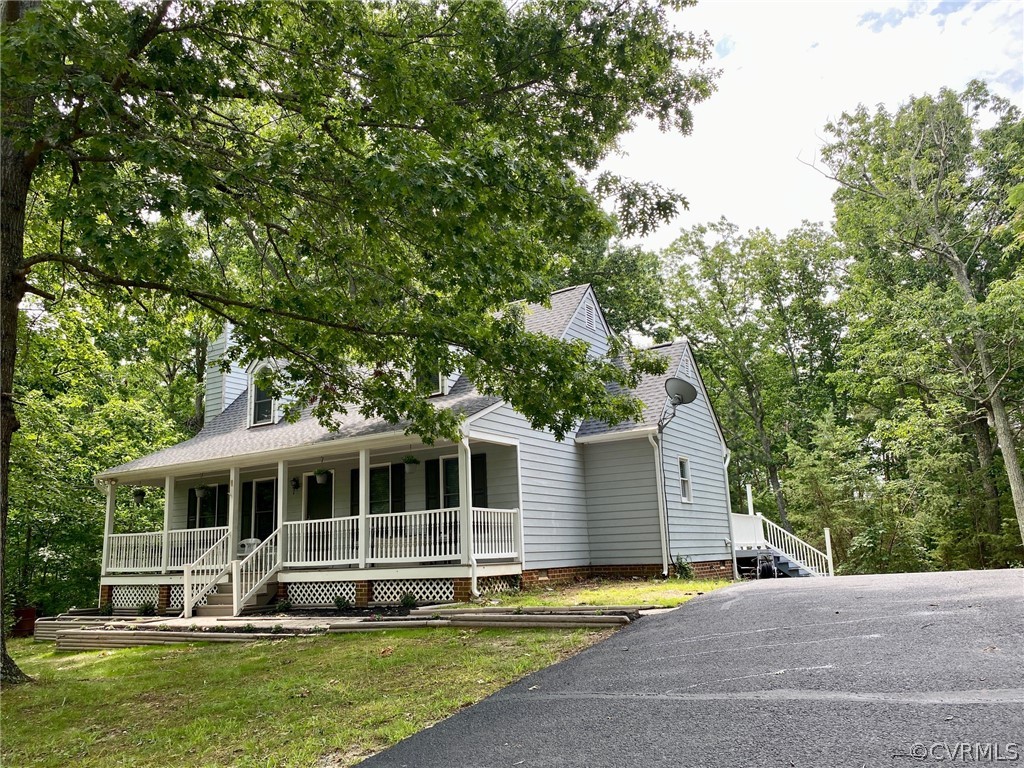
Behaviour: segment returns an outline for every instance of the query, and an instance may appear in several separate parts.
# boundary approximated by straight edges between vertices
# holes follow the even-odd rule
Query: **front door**
[[[276,479],[268,479],[247,482],[243,484],[241,532],[241,539],[255,538],[263,541],[273,533],[277,525],[276,502]]]

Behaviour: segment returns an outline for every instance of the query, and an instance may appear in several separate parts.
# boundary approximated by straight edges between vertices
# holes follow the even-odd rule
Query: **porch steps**
[[[228,582],[219,584],[207,597],[207,604],[203,606],[198,606],[193,609],[193,615],[201,617],[226,617],[233,616],[233,604],[232,583]],[[253,596],[243,608],[243,614],[256,610],[267,605],[276,594],[277,586],[276,580],[272,580]]]

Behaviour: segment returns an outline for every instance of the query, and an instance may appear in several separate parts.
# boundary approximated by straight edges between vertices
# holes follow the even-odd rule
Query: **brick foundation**
[[[158,615],[165,615],[170,613],[170,594],[171,590],[170,585],[159,585],[158,590],[158,596],[156,609]]]
[[[99,607],[112,602],[113,592],[113,585],[102,585],[100,588]]]
[[[657,564],[637,564],[635,565],[599,565],[527,570],[522,573],[522,587],[528,588],[543,584],[566,583],[596,577],[625,579],[634,578],[648,579],[662,577],[662,567]],[[692,563],[695,578],[704,579],[721,578],[730,579],[732,574],[732,559],[714,561],[696,562]],[[674,566],[670,566],[669,575],[674,574]]]
[[[467,602],[472,598],[471,589],[471,579],[465,578],[453,578],[454,602]]]
[[[368,581],[357,581],[355,584],[355,595],[354,606],[360,608],[368,607],[372,597],[372,582]]]
[[[284,582],[278,582],[277,587],[276,594],[276,598],[278,602],[284,601],[288,600],[288,584]]]

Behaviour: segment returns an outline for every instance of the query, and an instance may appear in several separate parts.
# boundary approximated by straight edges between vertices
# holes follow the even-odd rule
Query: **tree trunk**
[[[999,505],[999,495],[993,471],[994,461],[993,462],[994,449],[986,416],[980,416],[972,420],[970,424],[976,447],[980,468],[980,475],[985,497],[985,530],[991,534],[1000,534],[1002,522]]]
[[[7,526],[9,513],[10,452],[13,435],[20,425],[16,414],[14,395],[14,378],[20,301],[24,296],[26,287],[25,276],[22,270],[26,204],[31,173],[26,171],[25,153],[18,150],[6,136],[0,136],[0,301],[2,305],[0,309],[0,594],[5,594]],[[29,680],[7,653],[5,632],[0,632],[0,682],[8,684]]]
[[[999,378],[995,371],[984,330],[976,325],[972,332],[975,347],[984,380],[988,389],[988,402],[993,418],[998,445],[1003,455],[1005,469],[1009,482],[1013,503],[1022,541],[1024,541],[1024,475],[1014,441],[1013,429],[1002,396]],[[945,260],[961,291],[966,305],[974,311],[977,307],[977,301],[965,266],[952,249],[945,246]]]

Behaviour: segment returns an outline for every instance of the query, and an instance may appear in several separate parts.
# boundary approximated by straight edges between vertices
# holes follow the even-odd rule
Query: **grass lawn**
[[[576,584],[535,587],[521,592],[490,596],[482,600],[482,604],[514,607],[543,606],[606,605],[654,605],[668,608],[680,605],[698,595],[730,585],[730,581],[660,579],[642,580],[593,578]]]
[[[52,644],[13,640],[10,652],[36,683],[8,688],[0,694],[0,763],[12,766],[262,766],[346,766],[379,751],[526,675],[609,636],[607,630],[410,629],[372,633],[318,636],[236,645],[195,644],[84,652],[54,652]]]

